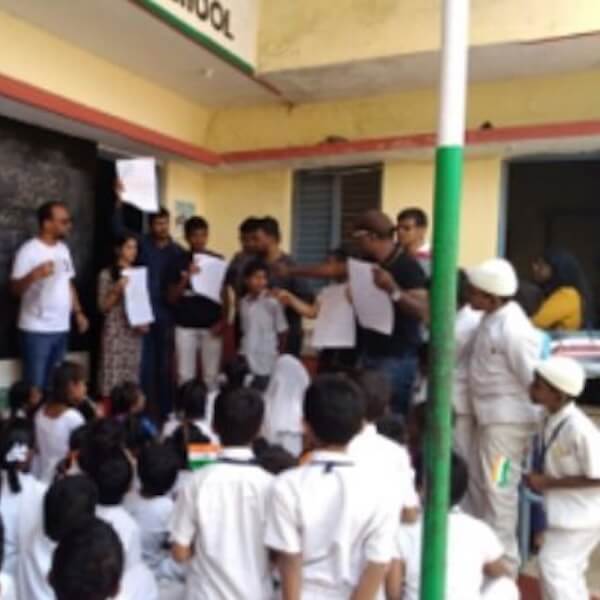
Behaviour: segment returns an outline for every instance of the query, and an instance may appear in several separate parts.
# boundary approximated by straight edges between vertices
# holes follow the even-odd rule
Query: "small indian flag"
[[[218,454],[220,450],[219,446],[215,444],[190,444],[188,447],[188,467],[192,470],[197,470],[202,468],[209,464],[214,463],[217,459]]]
[[[511,470],[511,460],[503,456],[499,456],[494,463],[492,469],[492,480],[498,488],[508,487]]]

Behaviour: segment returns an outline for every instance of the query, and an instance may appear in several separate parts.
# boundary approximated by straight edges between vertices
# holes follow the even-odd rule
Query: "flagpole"
[[[445,600],[448,514],[450,491],[450,457],[452,445],[452,405],[455,347],[455,327],[460,210],[462,190],[467,74],[469,12],[469,0],[444,0],[441,59],[441,86],[438,137],[436,156],[434,204],[434,242],[431,302],[430,400],[428,409],[425,460],[426,502],[422,549],[421,600]]]

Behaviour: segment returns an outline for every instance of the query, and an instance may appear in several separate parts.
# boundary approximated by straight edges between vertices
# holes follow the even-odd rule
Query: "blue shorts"
[[[68,332],[54,333],[41,333],[21,331],[20,335],[23,361],[23,378],[27,384],[40,390],[44,391],[48,389],[52,372],[56,366],[63,361],[67,350]]]

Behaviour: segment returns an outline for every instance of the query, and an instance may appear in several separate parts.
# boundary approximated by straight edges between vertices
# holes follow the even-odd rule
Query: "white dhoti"
[[[469,488],[465,497],[461,503],[461,507],[466,513],[478,518],[483,518],[482,510],[482,495],[481,484],[479,480],[478,473],[480,469],[477,436],[477,428],[475,419],[472,415],[464,414],[457,414],[455,419],[454,428],[454,447],[456,451],[465,461],[468,467],[469,473]]]
[[[590,556],[594,549],[600,542],[600,528],[593,528],[582,530],[568,530],[549,528],[544,535],[544,541],[538,560],[542,589],[542,600],[581,600],[589,598],[586,582],[586,573],[589,563]]]
[[[532,425],[514,424],[500,424],[484,425],[479,428],[478,442],[479,452],[479,471],[476,476],[482,489],[482,517],[497,534],[505,550],[505,555],[516,579],[520,565],[520,558],[517,535],[519,495],[518,490],[522,475],[522,466],[532,434]],[[503,469],[503,477],[501,482],[496,478],[498,466],[503,464],[511,467]]]

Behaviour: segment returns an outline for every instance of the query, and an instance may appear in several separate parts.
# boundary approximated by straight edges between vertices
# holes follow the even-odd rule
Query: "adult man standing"
[[[174,382],[173,366],[174,362],[174,326],[170,308],[166,300],[167,270],[174,259],[183,254],[183,249],[170,236],[170,214],[164,207],[158,212],[149,216],[149,234],[138,236],[139,254],[137,260],[148,268],[148,283],[150,299],[155,319],[148,334],[144,336],[141,372],[142,385],[148,400],[158,407],[162,416],[166,416],[171,411],[173,402]],[[117,202],[114,214],[113,227],[116,237],[128,233],[124,224],[120,194],[121,186],[117,183]]]
[[[88,329],[89,323],[81,308],[77,293],[72,281],[76,275],[70,251],[63,241],[72,229],[71,215],[63,202],[49,202],[42,205],[37,212],[39,234],[21,246],[16,255],[11,276],[11,290],[21,301],[18,327],[20,331],[23,359],[24,379],[32,388],[31,403],[37,403],[47,386],[53,368],[63,360],[67,350],[71,313],[74,314],[78,330],[83,333]]]
[[[285,253],[280,247],[281,239],[280,229],[278,221],[272,217],[266,217],[259,221],[255,234],[254,246],[259,254],[270,268],[269,277],[270,288],[286,290],[308,303],[313,301],[313,293],[306,281],[292,274],[295,263],[291,256]],[[299,314],[292,309],[287,307],[286,316],[289,327],[287,341],[286,353],[299,356],[302,350],[303,336],[302,319]]]
[[[428,277],[431,275],[431,247],[427,240],[428,219],[427,215],[422,209],[413,207],[402,210],[397,217],[397,238],[399,244],[405,252],[417,260]]]

